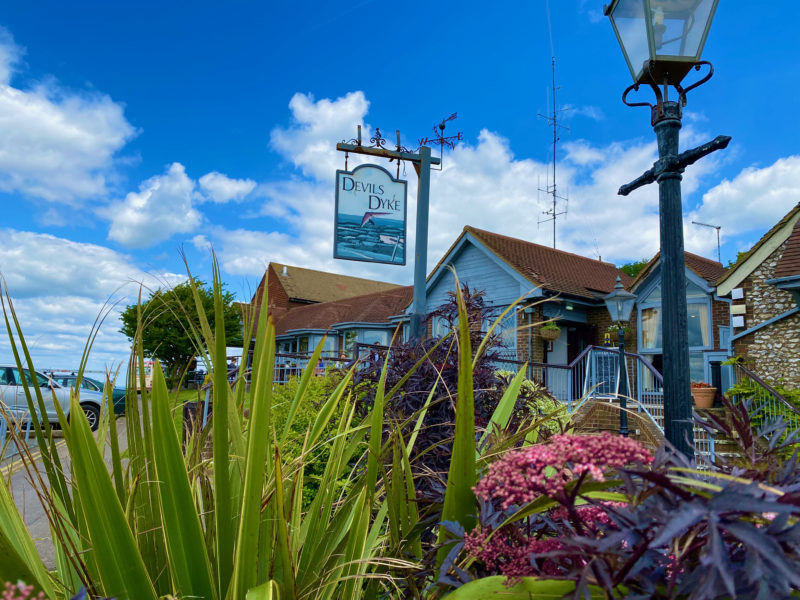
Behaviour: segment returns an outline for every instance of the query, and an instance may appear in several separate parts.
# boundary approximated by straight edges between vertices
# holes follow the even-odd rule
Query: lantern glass
[[[636,295],[625,290],[618,276],[614,290],[603,298],[612,321],[615,323],[626,323],[630,320],[630,316],[636,300]]]
[[[610,18],[634,81],[640,83],[644,82],[644,64],[653,61],[661,83],[665,68],[670,74],[669,79],[671,84],[678,83],[688,71],[691,65],[700,60],[701,55],[717,4],[719,0],[615,0],[605,11]]]

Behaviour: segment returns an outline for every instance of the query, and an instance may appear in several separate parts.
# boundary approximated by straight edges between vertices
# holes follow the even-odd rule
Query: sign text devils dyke
[[[351,176],[342,176],[342,191],[347,191],[364,192],[369,194],[368,208],[372,210],[385,209],[394,211],[398,211],[402,209],[400,201],[395,198],[390,199],[381,197],[384,193],[384,185],[377,185],[373,183],[366,183],[354,180]]]
[[[406,223],[406,182],[393,178],[389,172],[376,165],[362,165],[351,171],[337,171],[336,208],[336,218],[334,240],[334,257],[343,259],[404,265],[405,261]]]

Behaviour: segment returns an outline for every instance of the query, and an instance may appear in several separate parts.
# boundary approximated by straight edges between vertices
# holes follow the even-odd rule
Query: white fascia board
[[[752,255],[740,265],[735,270],[717,289],[717,294],[721,296],[726,296],[730,293],[732,289],[737,287],[765,260],[781,245],[786,241],[791,234],[795,224],[800,217],[800,212],[791,219],[778,231],[769,239]]]

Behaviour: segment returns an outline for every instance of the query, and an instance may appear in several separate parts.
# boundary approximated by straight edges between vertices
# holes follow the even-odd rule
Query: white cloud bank
[[[111,204],[104,213],[111,222],[108,238],[130,248],[143,248],[166,240],[178,233],[188,233],[194,231],[202,221],[201,213],[194,207],[195,182],[187,176],[184,166],[179,163],[174,163],[167,168],[166,174],[152,177],[141,184],[138,192],[130,192],[123,201]]]
[[[94,92],[76,92],[64,90],[52,81],[40,83],[28,89],[19,89],[10,84],[22,52],[5,29],[0,28],[0,145],[0,191],[19,193],[28,197],[77,206],[86,200],[103,197],[108,191],[108,181],[113,169],[114,156],[137,132],[125,118],[122,106],[106,95]]]
[[[169,272],[146,272],[135,266],[131,258],[105,247],[93,244],[79,243],[51,235],[4,229],[0,233],[4,242],[0,247],[0,273],[6,282],[37,368],[75,368],[98,315],[115,303],[94,345],[91,364],[94,369],[112,365],[125,358],[129,349],[128,341],[119,331],[119,315],[124,306],[136,302],[141,285],[144,297],[157,287],[168,287],[183,280],[185,276]],[[0,325],[0,360],[10,360],[11,351],[4,325]]]

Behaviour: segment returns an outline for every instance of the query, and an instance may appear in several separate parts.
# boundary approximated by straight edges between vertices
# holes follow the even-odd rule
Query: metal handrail
[[[781,403],[786,408],[792,412],[800,418],[800,410],[785,398],[770,385],[755,373],[740,363],[734,363],[734,368],[739,370],[750,379],[756,383]]]

